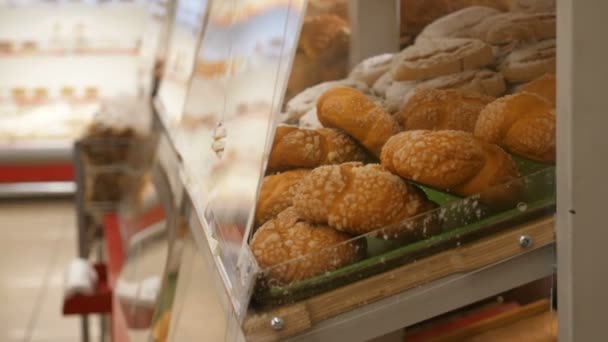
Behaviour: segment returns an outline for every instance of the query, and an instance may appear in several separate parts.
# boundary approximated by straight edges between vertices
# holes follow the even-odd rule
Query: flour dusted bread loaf
[[[516,92],[527,92],[535,94],[545,99],[551,103],[555,108],[556,102],[556,79],[555,74],[546,74],[516,88]]]
[[[400,178],[392,174],[379,165],[375,164],[364,165],[357,163],[347,163],[339,165],[323,166],[314,170],[302,180],[293,201],[295,209],[301,217],[311,222],[327,224],[338,230],[354,234],[364,234],[372,231],[403,220],[429,210],[434,207],[419,190],[409,185]]]
[[[375,104],[366,95],[355,89],[346,87],[337,87],[329,90],[320,97],[317,104],[317,114],[320,122],[326,127],[331,127],[341,129],[354,138],[378,157],[382,147],[388,138],[400,131],[400,127],[394,119],[379,106]]]
[[[512,44],[523,42],[532,42],[556,37],[556,20],[555,13],[522,13],[508,12],[486,18],[470,29],[470,36],[481,40],[489,44],[495,45]]]
[[[300,49],[309,57],[321,60],[329,60],[347,54],[349,47],[349,41],[350,33],[347,22],[338,16],[329,14],[330,15],[319,15],[306,18],[303,24],[298,45]]]
[[[282,211],[292,206],[292,200],[295,194],[300,181],[311,171],[309,170],[299,169],[301,170],[294,170],[264,177],[258,199],[256,210],[255,221],[258,226],[276,217]]]
[[[517,185],[493,188],[513,181],[520,177],[515,163],[507,153],[496,145],[485,142],[466,132],[446,130],[442,131],[416,130],[401,133],[389,139],[382,151],[381,160],[383,166],[390,171],[408,179],[433,187],[463,196],[469,196],[481,193],[481,201],[494,205],[514,202],[522,189]]]
[[[555,12],[556,10],[556,0],[511,0],[510,10],[514,12],[528,12],[532,13]]]
[[[337,164],[350,161],[362,161],[366,160],[366,153],[355,141],[345,134],[335,129],[321,128],[315,130],[301,129],[289,126],[279,126],[276,131],[274,140],[268,163],[268,170],[271,172],[296,168],[313,168],[321,165],[332,164]]]
[[[550,39],[524,46],[511,52],[501,64],[499,68],[506,80],[513,83],[527,82],[539,77],[547,73],[555,73],[556,65],[556,45],[554,39]]]
[[[375,56],[366,59],[353,68],[348,78],[366,83],[370,87],[384,74],[389,70],[395,55],[393,54],[383,54]]]
[[[556,121],[554,110],[549,102],[534,94],[524,92],[500,98],[486,106],[479,116],[475,129],[475,136],[485,141],[496,144],[515,154],[537,161],[549,163],[555,162],[556,142]]]
[[[401,81],[399,82],[394,82],[387,88],[384,96],[385,98],[385,108],[388,112],[392,114],[396,113],[400,111],[409,98],[414,92],[416,88],[420,83],[415,81]]]
[[[473,92],[465,91],[454,89],[443,90],[439,89],[420,89],[409,99],[406,105],[397,117],[400,124],[406,130],[418,130],[422,129],[433,130],[458,130],[473,133],[477,119],[481,111],[486,105],[494,100],[494,98]]]
[[[506,91],[506,85],[504,79],[500,73],[497,73],[487,69],[482,69],[480,70],[471,70],[451,75],[447,75],[423,82],[417,85],[416,90],[423,89],[457,89],[474,92],[488,96],[497,97],[503,95]]]
[[[405,49],[396,56],[391,68],[391,72],[394,80],[402,81],[411,80],[425,80],[440,76],[457,73],[468,70],[472,70],[481,68],[491,64],[494,60],[494,56],[491,47],[480,40],[460,38],[437,38],[422,40],[411,46]]]
[[[250,243],[252,252],[258,263],[263,268],[269,268],[268,280],[282,284],[287,284],[309,278],[332,271],[361,260],[366,255],[366,247],[364,238],[350,241],[352,237],[325,225],[312,224],[303,220],[293,208],[289,208],[279,214],[276,219],[270,220],[257,230]],[[297,258],[297,260],[286,262]]]
[[[478,24],[487,17],[493,16],[502,13],[498,10],[490,7],[476,6],[471,6],[449,14],[427,25],[422,32],[418,35],[417,40],[433,38],[465,38],[469,37],[471,28]]]

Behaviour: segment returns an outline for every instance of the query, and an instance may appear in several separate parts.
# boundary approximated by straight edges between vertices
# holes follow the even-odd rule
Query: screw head
[[[282,318],[278,317],[273,317],[271,320],[271,327],[275,330],[282,330],[284,327],[284,322]]]
[[[523,235],[519,237],[519,243],[522,248],[527,248],[531,246],[533,242],[533,240],[530,236],[526,235]]]

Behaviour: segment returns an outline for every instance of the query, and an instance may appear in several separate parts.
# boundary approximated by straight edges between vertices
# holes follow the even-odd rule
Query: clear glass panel
[[[167,54],[165,61],[163,77],[159,90],[157,102],[162,106],[162,115],[166,116],[167,123],[172,126],[180,122],[191,76],[198,48],[198,43],[204,24],[207,9],[208,1],[202,1],[178,0],[176,6]]]

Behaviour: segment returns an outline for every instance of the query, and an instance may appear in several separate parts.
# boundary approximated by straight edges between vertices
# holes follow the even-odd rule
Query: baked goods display
[[[528,201],[533,190],[524,178],[555,161],[555,13],[544,9],[526,10],[512,1],[463,1],[406,1],[406,8],[430,9],[439,6],[443,16],[420,30],[420,35],[399,52],[372,56],[354,65],[347,77],[327,82],[313,81],[313,68],[294,70],[297,80],[310,86],[288,97],[281,122],[294,125],[277,127],[256,209],[255,222],[258,228],[251,242],[255,258],[270,277],[283,285],[316,276],[359,261],[366,256],[360,245],[353,245],[353,241],[391,240],[382,243],[404,244],[457,228],[480,222],[498,213],[519,210],[518,203]],[[306,36],[294,63],[304,65],[307,60],[322,60],[345,45],[328,46],[325,34],[316,41]],[[302,31],[332,30],[328,23]],[[314,66],[332,70],[333,63]],[[301,247],[305,239],[312,241],[312,245]]]
[[[556,118],[551,104],[539,96],[531,93],[523,92],[495,100],[483,109],[476,124],[474,135],[488,142],[500,145],[512,153],[540,162],[551,163],[555,162],[556,144]]]
[[[288,169],[299,168],[312,168],[323,165],[332,164],[336,164],[353,161],[366,161],[366,153],[352,138],[340,131],[328,128],[321,128],[314,130],[300,129],[296,127],[284,126],[279,126],[276,131],[271,152],[268,163],[268,170],[272,172]]]
[[[420,89],[411,97],[404,108],[398,114],[397,119],[401,125],[406,130],[418,130],[422,129],[431,130],[456,130],[473,133],[477,119],[481,111],[486,105],[494,100],[494,98],[474,92],[452,89],[445,90],[428,88],[430,89]]]
[[[340,129],[353,137],[370,151],[377,156],[379,155],[382,147],[388,138],[400,131],[400,128],[395,120],[379,106],[375,104],[366,96],[358,90],[346,87],[335,87],[324,93],[319,99],[317,105],[317,114],[320,122],[326,127],[330,127]]]
[[[270,220],[257,230],[250,243],[253,254],[261,267],[268,269],[270,279],[281,284],[287,284],[329,272],[360,260],[365,256],[365,239],[354,239],[349,235],[338,231],[325,225],[313,224],[302,220],[294,208],[288,208],[279,214],[276,219]],[[289,260],[295,261],[285,263]]]

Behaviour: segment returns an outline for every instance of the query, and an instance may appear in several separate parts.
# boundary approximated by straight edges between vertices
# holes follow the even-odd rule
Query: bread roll
[[[369,150],[378,157],[382,147],[388,138],[400,131],[400,128],[395,120],[380,107],[372,102],[366,95],[355,89],[346,87],[337,87],[329,90],[322,95],[317,104],[317,113],[319,120],[325,127],[329,127],[341,129],[354,138]]]
[[[299,183],[311,170],[293,170],[278,174],[264,177],[257,203],[255,219],[257,227],[270,220],[275,218],[280,212],[292,206],[292,200],[296,192]]]
[[[481,111],[486,105],[494,100],[494,98],[478,94],[478,93],[452,89],[447,90],[431,89],[422,89],[415,92],[398,116],[398,121],[405,130],[418,130],[422,129],[433,130],[458,130],[473,133],[477,119]]]
[[[330,60],[342,57],[348,53],[349,45],[350,33],[347,22],[335,15],[319,15],[304,19],[298,45],[300,50],[304,52],[308,57],[320,60]]]
[[[457,73],[468,70],[472,70],[484,67],[494,62],[494,56],[491,47],[480,40],[456,38],[439,38],[435,39],[425,39],[405,49],[396,56],[391,68],[391,72],[394,80],[402,81],[411,80],[425,80],[445,75]]]
[[[385,94],[388,88],[396,81],[394,80],[390,71],[388,71],[381,75],[374,83],[372,87],[372,89],[373,93],[378,95],[381,96],[385,96]]]
[[[481,40],[489,44],[496,45],[510,44],[520,42],[530,42],[547,39],[556,38],[556,20],[555,13],[504,13],[486,18],[470,29],[470,36]]]
[[[287,284],[302,280],[326,273],[356,262],[362,259],[366,253],[365,239],[358,239],[350,241],[352,237],[344,233],[339,232],[325,225],[316,225],[304,221],[293,208],[289,208],[279,214],[277,218],[267,222],[256,231],[251,241],[251,248],[254,256],[260,266],[268,271],[268,281],[283,284]]]
[[[539,77],[547,73],[555,73],[556,69],[556,46],[554,38],[525,46],[515,50],[509,54],[499,68],[506,80],[513,83],[527,82]]]
[[[488,142],[496,144],[515,154],[540,162],[555,163],[556,141],[556,120],[551,103],[536,95],[524,92],[500,98],[491,103],[482,110],[475,128],[475,136]]]
[[[475,92],[485,95],[495,97],[503,95],[506,91],[506,85],[501,74],[485,69],[480,70],[473,70],[451,75],[441,77],[420,83],[416,88],[416,90],[423,89],[457,89]]]
[[[400,82],[394,82],[386,89],[385,96],[385,109],[391,114],[399,112],[407,101],[410,96],[421,82],[411,81],[402,81]]]
[[[366,83],[370,87],[384,74],[389,70],[395,54],[382,54],[375,56],[366,59],[353,68],[348,78],[359,81]]]
[[[333,14],[337,16],[346,21],[348,21],[348,0],[309,0],[306,15],[311,16],[325,14]]]
[[[401,133],[389,139],[382,152],[381,159],[382,165],[388,170],[405,178],[413,180],[419,183],[463,196],[470,196],[481,193],[481,200],[487,203],[494,204],[512,203],[519,196],[520,186],[492,188],[516,180],[519,176],[516,164],[508,154],[498,146],[483,141],[466,132],[449,130],[441,131],[415,130]]]
[[[285,126],[279,126],[276,131],[274,140],[268,163],[268,171],[272,172],[296,168],[313,168],[321,165],[332,164],[337,164],[350,161],[362,161],[366,160],[366,153],[358,144],[345,134],[335,129],[323,128],[314,130],[300,129],[295,127]]]
[[[288,100],[303,90],[320,82],[321,78],[318,64],[312,59],[304,54],[305,53],[297,52],[295,56],[287,87],[286,98]]]
[[[338,230],[353,234],[364,234],[416,215],[434,208],[420,191],[408,184],[398,177],[385,170],[382,166],[375,164],[364,165],[357,163],[347,163],[345,164],[320,167],[314,170],[302,180],[293,201],[295,209],[301,217],[311,222],[327,224]]]
[[[478,24],[485,18],[502,13],[500,11],[494,8],[478,6],[471,6],[449,14],[433,22],[424,28],[424,29],[418,36],[417,41],[421,39],[438,38],[465,38],[470,37],[470,32],[471,28]]]
[[[369,88],[364,82],[349,79],[325,82],[309,88],[300,93],[289,101],[286,106],[286,110],[289,120],[297,122],[298,119],[304,115],[310,110],[316,107],[318,98],[326,91],[332,88],[340,86],[345,86],[355,88],[361,90],[362,92],[369,93]]]
[[[516,88],[516,92],[527,92],[535,94],[545,99],[552,104],[554,108],[556,104],[556,79],[555,74],[546,74],[538,78],[520,86]]]

